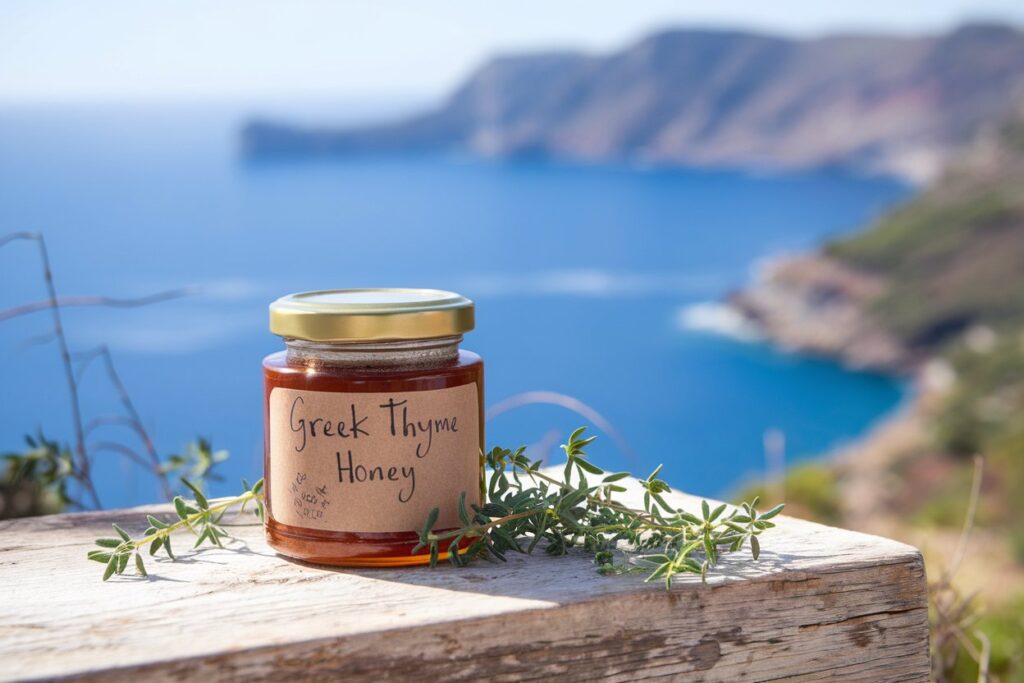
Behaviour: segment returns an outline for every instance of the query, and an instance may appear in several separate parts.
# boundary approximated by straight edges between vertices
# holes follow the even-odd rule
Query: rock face
[[[869,312],[870,305],[885,291],[885,282],[879,278],[852,269],[835,260],[823,256],[809,255],[778,261],[767,267],[750,287],[732,295],[729,303],[774,342],[786,348],[841,359],[851,367],[899,372],[911,368],[911,354],[904,344],[883,328]]]
[[[910,37],[871,35],[839,35],[806,41],[731,31],[679,30],[656,34],[620,52],[607,55],[556,53],[496,58],[479,69],[437,109],[396,123],[346,130],[297,128],[273,122],[251,122],[244,130],[244,149],[252,156],[334,154],[387,151],[452,150],[499,157],[539,155],[587,161],[713,166],[796,168],[841,166],[923,180],[933,176],[954,148],[969,137],[981,122],[1001,118],[1024,87],[1024,33],[1004,25],[969,25],[945,35]]]

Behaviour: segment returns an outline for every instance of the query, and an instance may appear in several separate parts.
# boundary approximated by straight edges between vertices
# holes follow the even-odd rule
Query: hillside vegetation
[[[780,329],[791,335],[795,345],[851,359],[883,358],[878,367],[917,368],[920,387],[916,401],[890,423],[831,462],[804,464],[789,471],[783,484],[787,505],[795,514],[902,539],[925,548],[929,576],[934,582],[953,557],[970,498],[974,453],[983,455],[985,472],[970,549],[958,580],[964,595],[979,593],[980,621],[976,624],[992,642],[991,672],[1000,680],[1024,680],[1024,400],[1024,111],[1004,125],[982,132],[967,152],[935,184],[864,231],[827,245],[824,256],[808,257],[780,266],[763,282],[736,297],[737,305],[771,333]],[[807,322],[825,319],[849,327],[819,345]],[[883,356],[864,353],[866,333],[889,340],[902,351]],[[951,674],[954,680],[977,680],[977,668],[962,651]],[[760,490],[771,499],[772,488]]]
[[[930,190],[859,235],[828,246],[829,256],[883,278],[886,286],[870,306],[870,315],[907,344],[944,359],[954,371],[955,383],[933,419],[934,446],[952,458],[984,453],[990,470],[988,498],[982,509],[983,522],[1006,525],[1019,558],[1024,563],[1024,119],[1024,114],[979,140],[963,160]],[[950,493],[967,490],[963,478],[952,477],[922,507],[934,521],[956,523],[941,511]]]
[[[933,348],[942,346],[973,325],[985,324],[999,331],[1017,330],[1024,322],[1024,118],[1017,118],[997,130],[983,135],[965,159],[952,168],[935,186],[867,231],[829,246],[827,254],[856,268],[884,277],[887,282],[886,292],[874,303],[873,310],[879,320],[909,345]]]

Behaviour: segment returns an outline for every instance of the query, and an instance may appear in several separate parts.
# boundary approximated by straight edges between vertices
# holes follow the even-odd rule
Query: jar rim
[[[285,338],[330,342],[422,339],[460,335],[473,329],[475,324],[474,302],[456,293],[434,289],[400,288],[359,288],[309,291],[291,294],[278,299],[269,306],[269,326],[272,333]]]

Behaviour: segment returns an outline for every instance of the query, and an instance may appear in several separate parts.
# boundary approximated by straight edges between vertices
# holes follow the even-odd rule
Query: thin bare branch
[[[944,580],[950,583],[957,572],[966,554],[970,537],[975,521],[980,495],[984,469],[984,463],[981,455],[975,455],[973,461],[974,466],[971,491],[963,526],[956,551],[951,562],[944,573]]]
[[[90,473],[90,463],[86,449],[78,387],[73,368],[67,339],[64,331],[60,309],[60,301],[57,294],[45,240],[42,234],[27,232],[12,234],[0,239],[0,247],[16,239],[33,240],[37,245],[49,302],[48,307],[52,314],[53,331],[59,346],[62,362],[69,391],[70,405],[75,436],[75,449],[78,478],[96,509],[101,509],[102,505]]]
[[[6,235],[0,236],[0,248],[11,242],[18,240],[38,240],[41,238],[41,234],[32,232],[22,231],[24,232],[18,232],[10,233]]]
[[[990,640],[986,634],[979,630],[975,630],[974,634],[981,644],[981,649],[978,660],[979,670],[977,679],[978,683],[988,683],[991,653],[991,644]]]
[[[933,667],[933,675],[937,681],[945,681],[956,662],[958,650],[962,649],[979,666],[979,681],[987,680],[988,672],[989,644],[984,635],[975,629],[974,633],[981,644],[980,650],[966,633],[978,620],[973,606],[975,595],[961,596],[954,586],[953,581],[965,556],[970,537],[974,527],[984,471],[983,458],[976,454],[970,496],[958,545],[952,560],[937,580],[929,586],[929,603],[932,610],[932,634],[931,643]]]
[[[68,296],[55,300],[47,299],[28,303],[0,310],[0,323],[24,315],[46,310],[55,305],[60,307],[99,306],[122,308],[138,307],[183,297],[192,293],[192,289],[182,288],[183,289],[170,290],[135,298],[118,298],[106,296]]]
[[[69,391],[75,438],[76,467],[75,478],[80,481],[97,509],[102,507],[90,473],[91,462],[85,442],[86,435],[102,424],[127,424],[143,442],[149,461],[126,447],[104,442],[105,450],[115,450],[147,467],[159,481],[165,496],[169,501],[174,495],[161,466],[159,456],[123,383],[115,368],[108,348],[104,345],[84,354],[74,354],[70,352],[61,317],[60,308],[68,306],[138,307],[182,297],[195,292],[192,288],[174,289],[138,298],[120,298],[101,296],[84,296],[58,297],[56,290],[44,237],[41,233],[17,232],[0,237],[0,247],[17,240],[35,241],[38,246],[48,297],[43,300],[0,310],[0,323],[15,317],[49,309],[53,318],[53,330],[49,334],[36,337],[39,343],[56,339],[59,345]],[[122,419],[108,417],[93,419],[87,429],[83,425],[79,386],[82,376],[94,358],[102,358],[109,378],[129,416]],[[77,374],[72,360],[80,361]]]
[[[123,415],[105,415],[91,419],[85,426],[85,432],[88,437],[97,429],[101,427],[113,425],[126,427],[136,433],[135,424],[131,418]]]
[[[160,459],[153,442],[145,427],[137,410],[119,374],[116,370],[109,348],[104,345],[100,347],[100,356],[103,360],[108,377],[112,385],[115,389],[124,408],[128,414],[133,428],[141,440],[149,458],[152,473],[158,480],[165,497],[169,501],[173,499],[173,491],[161,466]]]
[[[30,337],[20,344],[20,348],[24,349],[49,343],[56,340],[56,336],[52,331],[43,334]]]

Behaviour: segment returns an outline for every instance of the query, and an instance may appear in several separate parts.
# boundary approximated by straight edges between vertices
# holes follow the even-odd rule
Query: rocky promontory
[[[871,303],[886,287],[882,278],[854,270],[836,260],[823,255],[810,254],[775,261],[765,266],[751,286],[731,295],[727,302],[764,335],[783,348],[839,359],[850,367],[902,373],[911,367],[912,353],[899,340],[881,326],[869,313]]]
[[[866,229],[827,244],[818,253],[780,260],[765,268],[755,282],[729,299],[732,307],[768,337],[787,347],[837,357],[853,366],[903,372],[920,366],[924,361],[987,338],[1013,337],[1024,325],[1024,151],[1024,106],[1022,102],[1012,116],[983,128],[946,169],[941,178],[904,205],[895,208]]]

